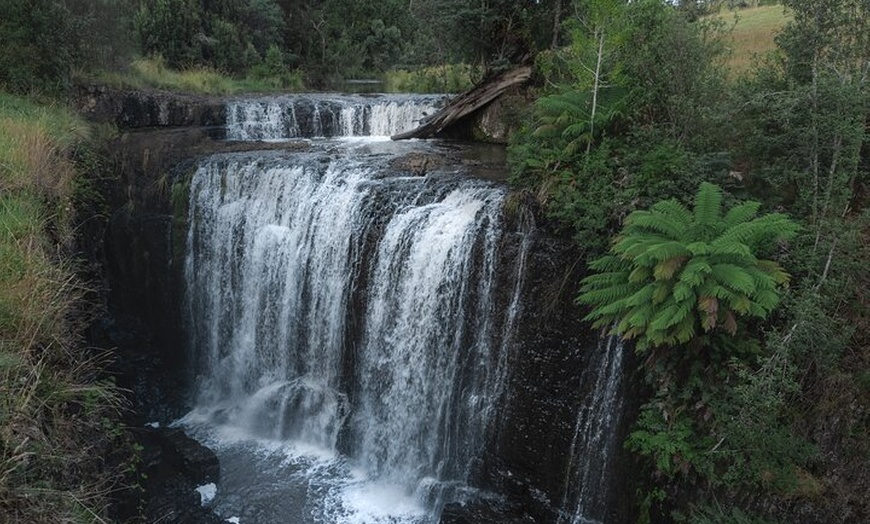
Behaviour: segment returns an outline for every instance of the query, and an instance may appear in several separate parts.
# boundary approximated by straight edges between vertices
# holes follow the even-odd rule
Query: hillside
[[[774,50],[776,46],[774,39],[776,34],[782,29],[791,17],[785,13],[782,5],[773,5],[737,10],[727,10],[715,16],[723,20],[731,31],[728,39],[731,55],[727,63],[732,72],[738,74],[748,70],[751,66],[755,57],[761,56]]]

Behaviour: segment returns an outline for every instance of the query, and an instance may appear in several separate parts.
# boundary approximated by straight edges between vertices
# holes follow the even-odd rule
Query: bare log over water
[[[414,138],[432,138],[454,123],[484,106],[499,96],[509,88],[527,81],[531,77],[532,68],[528,65],[523,65],[490,78],[454,99],[440,111],[423,120],[420,126],[412,130],[391,136],[392,140],[400,140]]]

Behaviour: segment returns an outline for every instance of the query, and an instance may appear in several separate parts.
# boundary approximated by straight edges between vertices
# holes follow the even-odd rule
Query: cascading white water
[[[423,118],[436,112],[446,99],[444,95],[378,95],[374,96],[307,94],[234,100],[227,104],[227,138],[233,140],[276,140],[305,137],[391,136],[414,128]]]
[[[562,506],[571,513],[559,521],[569,524],[600,524],[605,521],[607,486],[610,460],[617,445],[616,433],[622,408],[622,397],[621,393],[623,369],[623,342],[616,337],[610,336],[600,339],[598,347],[590,360],[587,380],[593,384],[578,413],[571,453],[571,474],[570,485],[575,487],[573,497],[567,496]]]
[[[407,522],[431,522],[448,491],[464,484],[484,445],[487,424],[503,385],[506,344],[503,339],[516,317],[516,299],[507,311],[494,311],[503,190],[489,182],[449,176],[388,177],[352,156],[323,161],[323,157],[299,155],[294,161],[233,156],[213,158],[202,163],[191,181],[186,273],[191,345],[199,361],[197,409],[187,423],[221,429],[247,438],[290,443],[333,457],[345,466],[314,467],[320,481],[294,470],[284,477],[302,476],[308,486],[321,483],[323,470],[334,480],[321,485],[318,504],[305,495],[297,505],[313,505],[309,512],[280,522],[381,522]],[[382,496],[385,488],[411,506],[403,518],[393,494],[372,517],[371,500]],[[366,493],[363,510],[347,489],[348,478]],[[258,516],[258,523],[278,522],[274,516]]]

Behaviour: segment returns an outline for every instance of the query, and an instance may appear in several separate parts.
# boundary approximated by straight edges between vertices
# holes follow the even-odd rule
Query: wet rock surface
[[[145,501],[143,514],[147,522],[187,524],[217,524],[225,521],[202,505],[200,494],[195,490],[200,486],[218,481],[219,475],[218,459],[213,452],[185,434],[182,430],[171,428],[143,428],[136,433],[136,440],[142,448],[142,469],[144,479],[142,483]]]
[[[443,510],[440,522],[442,524],[536,524],[536,520],[516,506],[512,506],[501,501],[481,500],[465,503],[453,503],[446,505]]]
[[[116,88],[100,85],[77,86],[72,102],[80,114],[91,120],[113,124],[122,129],[154,127],[203,126],[223,126],[226,121],[225,105],[222,99],[214,97],[178,94],[154,90],[139,90]]]

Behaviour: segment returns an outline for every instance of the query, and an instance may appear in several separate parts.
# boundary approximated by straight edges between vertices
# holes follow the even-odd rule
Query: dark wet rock
[[[464,503],[452,503],[445,506],[441,514],[440,524],[536,524],[536,520],[516,506],[509,506],[503,502],[484,499],[479,499]]]
[[[142,448],[142,474],[143,515],[146,521],[170,524],[214,524],[225,522],[208,509],[202,506],[200,494],[196,491],[197,487],[217,482],[219,475],[218,459],[213,452],[185,434],[181,429],[158,429],[144,428],[136,433],[136,440]]]
[[[115,88],[102,85],[84,85],[76,88],[73,98],[74,105],[80,114],[93,121],[115,124],[121,129],[157,127],[202,126],[223,126],[226,121],[226,111],[223,99],[214,97],[180,94],[154,90],[138,90]]]
[[[424,176],[430,171],[444,165],[445,159],[443,155],[420,153],[416,153],[407,154],[392,160],[390,164],[392,168],[399,171],[403,171],[416,176]]]

